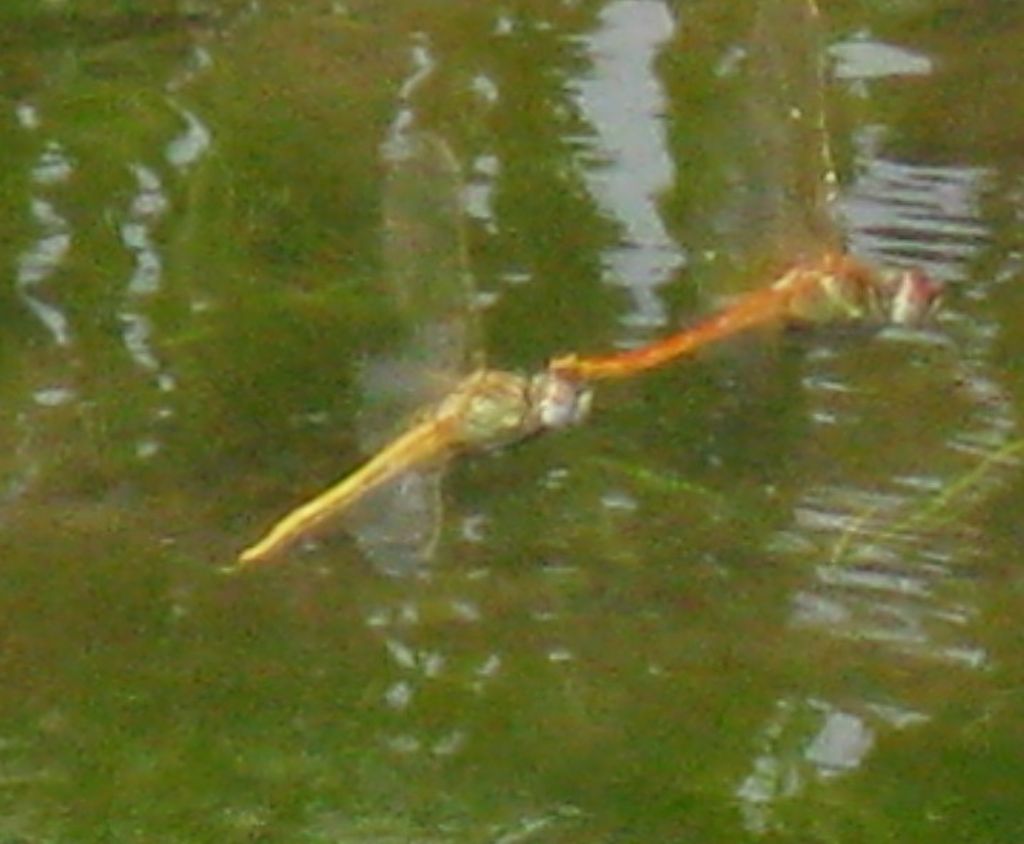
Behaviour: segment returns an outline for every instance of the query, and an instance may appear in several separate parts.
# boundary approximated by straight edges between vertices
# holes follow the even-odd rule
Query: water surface
[[[1014,841],[1024,830],[1019,556],[1022,218],[1019,46],[1024,19],[1009,3],[830,4],[821,17],[803,2],[573,2],[125,3],[37,4],[24,0],[0,12],[0,132],[3,138],[0,332],[0,618],[0,832],[11,841],[638,842],[661,841]],[[554,354],[636,345],[690,320],[823,242],[842,243],[872,262],[921,265],[949,287],[945,316],[925,332],[759,334],[635,382],[604,388],[587,426],[460,463],[445,475],[429,541],[411,567],[383,566],[357,537],[340,529],[276,566],[234,577],[221,570],[279,514],[359,462],[384,380],[403,398],[409,349],[442,371],[479,360],[529,371]],[[410,130],[429,132],[451,150],[461,187],[463,253],[418,261],[394,242],[394,142]],[[414,286],[451,266],[458,284]]]

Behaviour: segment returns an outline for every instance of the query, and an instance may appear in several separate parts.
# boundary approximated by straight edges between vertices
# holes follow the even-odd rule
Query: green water
[[[0,678],[0,842],[1004,842],[1024,835],[1024,698],[1021,439],[1024,174],[1020,49],[1024,17],[1015,2],[830,3],[819,21],[800,3],[624,0],[496,3],[15,0],[0,10]],[[339,529],[275,566],[234,576],[222,570],[280,514],[350,469],[427,380],[483,355],[496,367],[531,370],[555,354],[630,346],[658,336],[756,283],[812,243],[841,238],[872,262],[919,265],[949,286],[945,315],[925,332],[758,334],[641,380],[602,388],[586,426],[458,463],[437,486],[423,480],[424,508],[386,523],[420,529],[417,565],[391,566],[368,528]],[[451,226],[449,193],[418,211],[406,202],[391,152],[404,136],[420,130],[442,140],[459,164],[465,220],[462,247],[410,250],[397,225]]]

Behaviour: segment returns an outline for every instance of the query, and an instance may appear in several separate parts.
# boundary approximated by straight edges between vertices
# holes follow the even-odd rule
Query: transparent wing
[[[758,247],[788,261],[812,259],[824,252],[842,246],[833,215],[835,172],[826,121],[826,72],[819,12],[813,0],[766,0],[758,4],[748,47],[748,70],[751,95],[748,101],[751,143],[746,152],[748,175],[741,183],[750,186],[743,211],[753,231],[760,233]]]
[[[384,150],[388,172],[382,204],[383,231],[381,284],[386,298],[393,304],[403,329],[400,342],[386,352],[365,362],[361,374],[362,405],[357,423],[360,442],[367,454],[375,451],[409,425],[422,421],[414,413],[446,392],[469,368],[480,363],[479,331],[472,314],[472,282],[467,266],[462,225],[459,168],[452,152],[439,137],[423,132],[407,132],[391,139]],[[349,527],[366,554],[380,569],[397,574],[415,569],[431,558],[442,518],[440,461],[432,470],[407,472],[357,504],[351,515]]]

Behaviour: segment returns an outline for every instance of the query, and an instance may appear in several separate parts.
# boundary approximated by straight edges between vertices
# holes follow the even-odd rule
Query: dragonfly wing
[[[388,157],[389,174],[383,203],[384,237],[383,249],[384,278],[399,309],[413,328],[406,354],[430,369],[442,368],[459,375],[480,362],[473,359],[482,347],[478,324],[473,309],[474,288],[467,261],[461,194],[461,174],[457,160],[447,144],[434,134],[410,133],[399,148],[391,147]]]
[[[473,290],[465,250],[461,208],[461,180],[456,158],[442,139],[428,133],[406,131],[386,143],[384,153],[387,173],[382,202],[383,225],[381,295],[393,307],[399,327],[399,339],[390,348],[364,362],[360,379],[363,401],[356,425],[361,444],[368,453],[377,450],[406,427],[422,420],[419,409],[437,401],[471,368],[479,363],[480,333],[472,308]],[[431,558],[442,518],[440,470],[407,472],[368,498],[354,512],[350,530],[368,557],[383,570],[393,573],[406,572]]]
[[[751,95],[749,102],[750,137],[756,140],[749,149],[751,197],[748,211],[765,241],[759,246],[788,260],[814,258],[821,253],[839,247],[838,231],[832,216],[835,185],[834,164],[826,118],[826,74],[820,16],[813,0],[766,0],[758,5],[749,43]]]
[[[391,576],[407,576],[419,570],[431,560],[439,537],[443,510],[441,495],[442,469],[435,468],[409,471],[367,496],[353,507],[347,519],[352,534],[363,553],[378,570]]]

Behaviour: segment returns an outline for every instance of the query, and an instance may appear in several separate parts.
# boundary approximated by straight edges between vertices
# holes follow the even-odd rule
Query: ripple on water
[[[859,35],[836,43],[829,48],[829,53],[834,62],[832,73],[837,79],[862,81],[897,76],[927,76],[933,72],[933,61],[928,57],[905,47],[882,42],[865,35]]]
[[[68,347],[72,341],[72,334],[68,317],[50,294],[46,291],[47,283],[58,274],[72,248],[72,229],[67,219],[58,212],[56,202],[44,195],[36,194],[29,199],[29,211],[38,231],[37,239],[17,258],[16,273],[16,286],[22,301],[48,331],[57,346]],[[54,188],[67,180],[74,171],[73,164],[54,141],[45,147],[33,169],[32,183],[40,190]]]
[[[152,344],[152,324],[141,303],[160,290],[164,264],[152,236],[152,227],[157,224],[170,205],[158,174],[153,170],[141,164],[135,164],[130,168],[136,180],[136,193],[131,202],[127,220],[121,225],[120,234],[123,246],[131,254],[134,266],[124,292],[124,302],[119,315],[123,325],[122,338],[131,359],[141,370],[162,374],[159,383],[163,389],[172,389],[174,380],[170,374],[161,372],[161,366]]]
[[[182,132],[171,140],[165,148],[165,156],[168,162],[180,172],[186,172],[207,154],[212,144],[212,135],[206,124],[192,111],[172,101],[173,106],[185,124]]]
[[[809,576],[792,594],[789,621],[795,631],[809,631],[807,661],[818,646],[828,653],[830,685],[844,687],[841,654],[849,654],[859,673],[879,671],[875,691],[783,697],[760,734],[760,753],[737,791],[749,829],[763,832],[773,825],[773,803],[801,793],[813,779],[840,775],[862,765],[887,732],[910,728],[929,719],[926,676],[944,682],[953,671],[968,679],[992,663],[981,632],[972,567],[984,545],[983,525],[972,518],[972,509],[1020,463],[1012,438],[1017,425],[1014,409],[990,369],[991,349],[999,330],[969,314],[953,312],[941,322],[942,333],[883,336],[855,355],[845,348],[806,356],[804,386],[811,419],[829,419],[829,425],[810,427],[809,460],[796,471],[801,485],[789,525],[773,538],[771,551],[795,560]],[[882,263],[917,264],[946,283],[967,284],[971,264],[992,239],[978,208],[990,174],[977,167],[923,165],[889,159],[880,152],[886,131],[876,125],[857,135],[857,178],[839,202],[853,252]],[[906,73],[924,66],[894,52],[869,53],[890,68],[907,59]],[[908,691],[893,686],[893,667],[912,672],[917,681]],[[863,63],[868,53],[847,50],[843,57]],[[870,363],[877,354],[884,370]],[[984,297],[984,284],[973,291]]]
[[[988,171],[978,167],[929,166],[886,159],[877,152],[885,131],[873,126],[857,135],[857,178],[851,190],[845,193],[838,207],[849,233],[849,243],[853,253],[903,264],[916,264],[939,281],[954,281],[963,276],[966,265],[991,238],[980,219],[979,200],[989,176]]]

